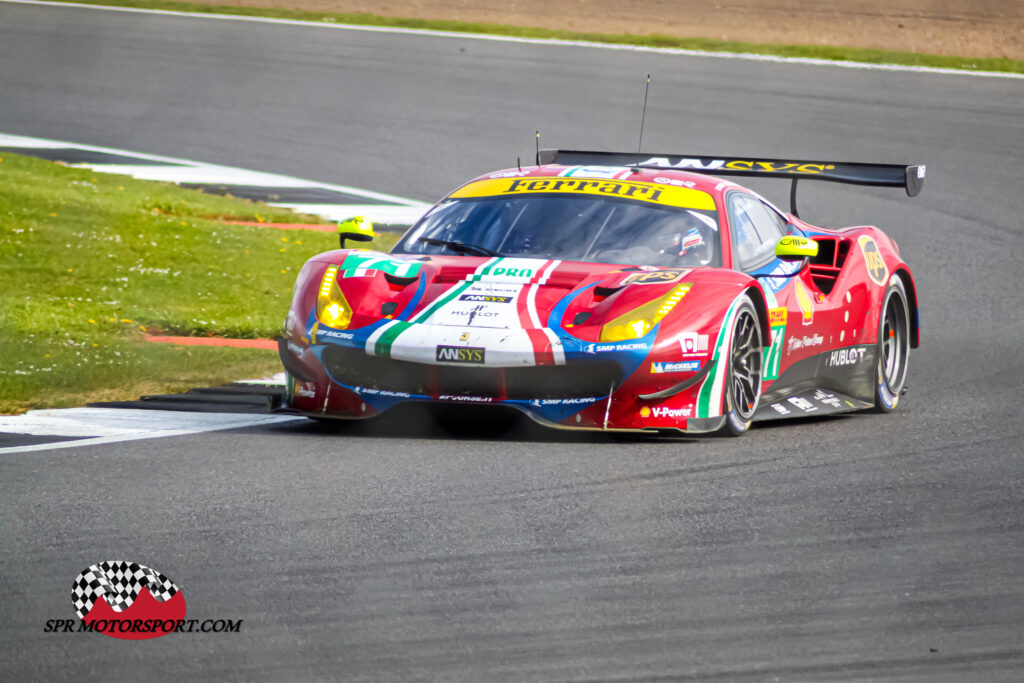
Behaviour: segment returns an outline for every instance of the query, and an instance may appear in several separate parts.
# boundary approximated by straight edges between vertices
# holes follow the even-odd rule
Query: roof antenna
[[[638,144],[638,157],[641,153],[643,133],[646,113],[646,105],[648,97],[649,88],[651,77],[648,73],[645,89],[640,132]],[[638,173],[640,172],[639,161],[639,157],[635,164],[633,172]]]
[[[539,166],[541,165],[540,161],[539,148],[540,135],[539,130],[536,133],[536,165]]]
[[[517,166],[518,170],[521,174],[522,171],[521,164],[521,158],[517,156]]]

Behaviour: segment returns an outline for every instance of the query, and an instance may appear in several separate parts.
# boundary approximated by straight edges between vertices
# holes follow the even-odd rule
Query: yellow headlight
[[[611,321],[602,327],[600,342],[613,342],[639,338],[644,336],[664,318],[673,309],[692,287],[692,283],[682,283],[662,297],[639,307],[630,312]]]
[[[337,329],[345,329],[351,321],[352,310],[336,282],[336,278],[338,267],[332,264],[325,273],[318,293],[317,308],[317,317],[320,322],[327,326]]]
[[[619,324],[609,324],[604,326],[599,339],[604,342],[611,342],[639,338],[644,336],[650,329],[653,326],[649,320],[639,319],[635,319]],[[620,319],[615,320],[615,323],[619,323]]]

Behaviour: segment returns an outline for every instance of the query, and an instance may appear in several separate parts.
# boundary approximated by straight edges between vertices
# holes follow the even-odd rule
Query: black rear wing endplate
[[[797,216],[795,196],[796,182],[801,179],[807,179],[859,185],[889,187],[903,187],[910,198],[918,195],[923,187],[926,167],[922,165],[879,164],[737,157],[710,157],[549,149],[538,152],[539,164],[555,163],[573,165],[631,166],[639,168],[679,170],[721,176],[740,176],[791,179],[791,211]]]

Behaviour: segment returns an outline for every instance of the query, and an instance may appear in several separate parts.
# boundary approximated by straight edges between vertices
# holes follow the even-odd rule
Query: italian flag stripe
[[[390,355],[392,344],[399,335],[413,325],[413,323],[402,321],[396,321],[396,324],[388,327],[378,339],[375,345],[374,354],[378,356],[389,357]]]
[[[412,322],[425,322],[440,308],[451,301],[458,295],[470,287],[471,282],[465,281],[454,286],[445,293],[437,298],[436,300],[412,317]]]
[[[493,257],[479,267],[477,269],[473,274],[466,278],[466,281],[471,283],[479,280],[484,276],[490,273],[492,269],[502,262],[503,258],[499,257]]]
[[[543,330],[534,328],[526,330],[534,350],[534,361],[537,366],[548,366],[556,364],[550,340]]]
[[[704,381],[698,396],[697,407],[697,417],[716,417],[722,414],[722,405],[725,377],[728,371],[729,353],[729,347],[736,308],[740,299],[739,295],[731,304],[722,323],[711,362],[714,366]]]
[[[528,296],[531,285],[525,285],[520,288],[518,292],[514,303],[520,326],[523,329],[530,329],[532,325],[528,309]]]

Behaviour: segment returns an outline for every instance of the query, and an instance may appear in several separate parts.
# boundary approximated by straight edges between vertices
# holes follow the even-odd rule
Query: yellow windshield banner
[[[714,199],[707,193],[689,188],[641,182],[613,180],[553,177],[543,178],[488,179],[471,183],[452,193],[451,198],[495,197],[522,194],[581,194],[630,199],[668,206],[702,210],[715,210]]]

